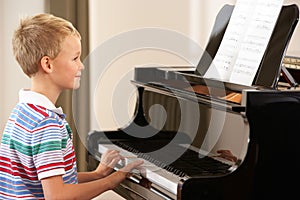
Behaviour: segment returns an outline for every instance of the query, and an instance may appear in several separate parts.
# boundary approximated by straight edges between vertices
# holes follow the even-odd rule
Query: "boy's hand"
[[[98,175],[100,177],[104,177],[110,174],[115,166],[119,161],[125,159],[120,155],[119,151],[115,150],[107,150],[106,152],[102,154],[100,163],[95,171]]]
[[[135,169],[140,171],[142,168],[142,164],[145,162],[142,160],[138,159],[136,160],[132,162],[131,162],[119,170],[120,171],[126,174],[126,176],[130,176]]]

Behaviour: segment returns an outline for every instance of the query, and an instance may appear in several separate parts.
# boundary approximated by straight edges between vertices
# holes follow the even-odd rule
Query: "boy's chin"
[[[74,85],[72,89],[75,90],[79,89],[80,85]]]
[[[75,90],[79,88],[80,86],[80,82],[78,81],[79,82],[75,82],[73,85],[72,89]]]

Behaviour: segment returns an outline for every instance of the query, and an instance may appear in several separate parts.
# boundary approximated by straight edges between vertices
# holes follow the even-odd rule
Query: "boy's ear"
[[[51,73],[53,69],[53,67],[51,63],[51,60],[49,56],[44,56],[43,58],[42,56],[41,62],[41,66],[43,70],[47,73]]]

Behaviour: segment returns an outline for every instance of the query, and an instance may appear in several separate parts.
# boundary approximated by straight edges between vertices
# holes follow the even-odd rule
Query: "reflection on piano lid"
[[[196,71],[192,71],[188,66],[135,68],[133,84],[137,87],[138,96],[134,118],[127,126],[114,131],[91,131],[87,139],[90,158],[99,158],[107,148],[117,148],[126,157],[135,157],[145,160],[145,173],[136,174],[124,181],[116,191],[127,199],[176,199],[180,200],[199,199],[256,199],[256,197],[284,197],[293,192],[279,187],[274,180],[274,176],[279,168],[275,166],[272,153],[277,151],[278,146],[273,146],[272,142],[280,144],[289,155],[299,151],[296,147],[294,140],[287,142],[294,144],[290,147],[283,143],[282,132],[292,138],[293,130],[286,127],[298,127],[294,120],[299,119],[300,99],[300,89],[280,91],[278,83],[282,67],[282,63],[287,46],[298,20],[299,10],[295,4],[283,6],[267,48],[252,86],[246,86],[210,79],[204,79],[203,75],[212,61],[225,31],[234,6],[226,5],[221,9],[217,17],[205,52],[200,60]],[[278,172],[280,181],[285,181],[287,177]],[[277,109],[282,114],[284,119],[276,118]],[[292,116],[293,125],[290,126],[286,116]],[[299,172],[299,168],[293,165],[293,169]],[[266,136],[272,136],[271,143]],[[121,162],[116,169],[123,167]],[[262,180],[264,184],[256,182]],[[279,165],[285,169],[286,166]],[[264,174],[268,175],[266,180]]]

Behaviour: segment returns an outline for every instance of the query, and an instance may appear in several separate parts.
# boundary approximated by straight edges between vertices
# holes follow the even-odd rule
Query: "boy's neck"
[[[51,85],[45,84],[37,84],[33,81],[32,80],[31,91],[33,91],[39,93],[45,96],[55,105],[58,98],[61,92],[62,91],[59,91],[55,88],[51,88]]]

